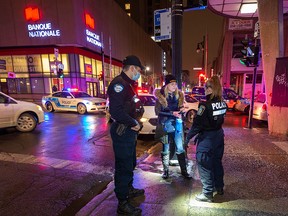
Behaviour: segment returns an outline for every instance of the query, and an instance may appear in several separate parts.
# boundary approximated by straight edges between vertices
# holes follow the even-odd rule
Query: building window
[[[246,84],[252,84],[253,82],[253,74],[246,74]],[[257,74],[256,78],[256,82],[257,84],[262,83],[262,74]]]
[[[127,3],[125,5],[125,10],[130,10],[131,8],[130,9],[130,5],[131,4]]]
[[[30,78],[31,80],[31,87],[32,93],[42,93],[46,92],[44,90],[44,86],[43,79],[41,78]]]

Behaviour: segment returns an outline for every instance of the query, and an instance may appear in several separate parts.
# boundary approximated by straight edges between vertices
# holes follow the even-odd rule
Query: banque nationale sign
[[[28,30],[29,37],[57,37],[61,36],[60,30],[54,29],[52,29],[52,24],[50,23],[42,23],[38,24],[28,24],[27,28]]]

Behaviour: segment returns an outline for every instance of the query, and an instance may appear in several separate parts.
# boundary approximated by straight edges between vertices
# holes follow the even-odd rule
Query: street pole
[[[172,54],[172,73],[176,78],[178,84],[178,88],[182,90],[182,81],[181,77],[182,71],[182,29],[183,9],[183,0],[173,0],[172,3]]]
[[[255,64],[253,75],[252,91],[251,100],[250,108],[249,112],[248,127],[250,130],[252,127],[252,121],[253,117],[254,103],[255,91],[256,83],[257,71],[259,56],[259,45],[257,43],[257,39],[255,39],[255,44],[254,61],[254,66]]]
[[[102,67],[103,81],[103,92],[104,98],[106,94],[105,89],[105,81],[106,83],[105,76],[105,67],[104,62],[105,62],[104,47],[104,39],[103,32],[101,32],[101,38],[102,42],[101,47],[102,63]]]
[[[208,73],[209,75],[208,70],[208,35],[206,31],[206,34],[204,38],[204,40],[205,46],[204,44],[205,52],[205,75],[207,79],[208,77]]]

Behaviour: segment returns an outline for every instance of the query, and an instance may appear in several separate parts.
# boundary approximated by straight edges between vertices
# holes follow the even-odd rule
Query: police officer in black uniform
[[[205,83],[205,93],[207,101],[199,103],[197,114],[193,122],[193,124],[186,137],[186,143],[196,135],[197,135],[195,139],[197,144],[196,153],[196,157],[200,178],[203,186],[202,193],[196,196],[196,200],[204,202],[213,202],[213,191],[216,190],[218,195],[223,195],[224,180],[223,182],[224,172],[222,164],[222,159],[224,151],[224,133],[222,126],[227,109],[227,105],[222,98],[222,89],[219,78],[220,77],[214,76]]]
[[[144,195],[144,189],[137,189],[133,187],[133,171],[136,165],[135,163],[136,153],[136,142],[138,133],[141,128],[140,118],[142,117],[144,110],[134,88],[135,81],[139,79],[140,75],[140,71],[144,69],[138,57],[131,55],[123,59],[123,69],[120,75],[114,78],[110,84],[107,91],[109,99],[109,110],[111,117],[114,121],[111,126],[110,132],[113,143],[113,147],[115,158],[115,175],[114,179],[115,183],[115,193],[118,200],[118,205],[117,214],[137,215],[142,213],[141,209],[130,204],[128,198]]]

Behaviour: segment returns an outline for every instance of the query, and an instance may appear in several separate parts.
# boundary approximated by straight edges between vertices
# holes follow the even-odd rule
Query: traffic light
[[[64,76],[63,71],[64,70],[59,68],[57,72],[57,77],[59,78],[63,78]]]
[[[205,72],[201,71],[202,72],[198,73],[198,81],[199,81],[198,85],[200,86],[204,86],[205,83],[207,79],[205,75]]]
[[[247,66],[248,67],[258,66],[259,62],[259,46],[256,46],[252,45],[251,41],[247,40],[242,40],[241,42],[243,45],[243,49],[241,49],[241,54],[242,52],[243,56],[244,57],[240,58],[240,63]]]

